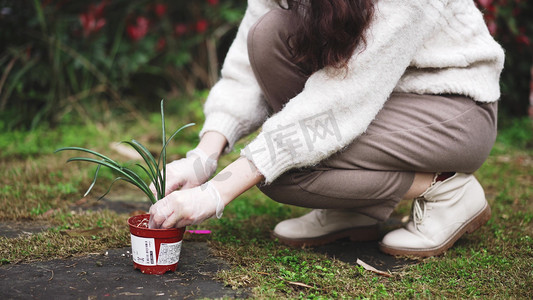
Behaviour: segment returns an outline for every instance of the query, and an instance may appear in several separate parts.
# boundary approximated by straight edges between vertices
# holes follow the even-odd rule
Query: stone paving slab
[[[27,236],[47,230],[51,226],[47,222],[43,221],[0,221],[0,237],[15,238],[22,236]]]
[[[105,299],[109,298],[118,299],[187,299],[210,298],[248,298],[246,290],[233,290],[222,283],[213,279],[217,271],[228,267],[225,262],[210,255],[206,242],[188,242],[183,245],[177,272],[168,272],[163,275],[153,275],[143,274],[138,270],[133,269],[132,261],[128,254],[130,247],[125,248],[109,250],[107,254],[96,254],[83,257],[64,259],[4,266],[0,267],[0,299]]]

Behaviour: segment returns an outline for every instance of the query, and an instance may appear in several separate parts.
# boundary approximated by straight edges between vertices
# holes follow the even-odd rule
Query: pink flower
[[[140,16],[136,18],[136,24],[131,24],[127,26],[126,30],[129,37],[135,42],[140,40],[145,37],[148,32],[149,22],[147,18]]]
[[[156,50],[159,51],[163,51],[165,49],[166,45],[166,39],[164,37],[160,37],[158,40],[157,44],[156,45]]]
[[[495,21],[493,20],[489,20],[487,23],[487,24],[490,34],[494,36],[496,34],[497,30],[497,25]]]
[[[187,33],[188,29],[187,25],[180,23],[179,23],[174,26],[174,31],[177,36],[181,36]]]
[[[520,35],[516,37],[516,39],[517,43],[527,45],[527,46],[530,45],[530,41],[528,37],[524,35]]]
[[[490,6],[492,6],[493,0],[478,0],[479,4],[484,7],[487,8]]]
[[[218,4],[220,2],[217,0],[207,0],[208,4],[212,6],[214,6]]]
[[[99,5],[94,8],[94,12],[95,16],[97,19],[102,18],[104,10],[104,9],[107,5],[109,1],[110,0],[103,0]]]
[[[156,5],[155,3],[154,11],[158,17],[160,17],[164,15],[167,11],[168,6],[166,4],[158,3]]]
[[[208,22],[204,19],[201,19],[197,21],[195,25],[196,32],[201,33],[205,32],[207,30],[208,26]]]
[[[102,27],[106,24],[106,20],[103,17],[104,9],[109,1],[103,0],[98,6],[90,5],[88,11],[79,15],[80,22],[83,28],[83,36],[87,37],[101,30]]]

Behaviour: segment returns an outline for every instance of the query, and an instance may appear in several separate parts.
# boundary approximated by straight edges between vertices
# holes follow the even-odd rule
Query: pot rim
[[[185,228],[174,228],[156,229],[152,229],[145,227],[138,227],[139,222],[143,219],[149,219],[151,214],[141,214],[139,215],[131,216],[128,220],[128,224],[130,228],[130,233],[135,235],[142,236],[163,238],[166,237],[170,238],[180,236],[179,238],[181,241],[184,231],[185,233]]]

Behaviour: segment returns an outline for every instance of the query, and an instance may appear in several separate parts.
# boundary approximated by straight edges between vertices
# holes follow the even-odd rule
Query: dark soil
[[[222,283],[213,279],[216,272],[227,267],[226,263],[210,255],[206,242],[188,242],[183,245],[177,272],[168,272],[163,275],[148,275],[134,269],[129,253],[130,248],[108,250],[106,254],[96,254],[83,257],[38,262],[4,266],[0,267],[0,294],[2,299],[100,299],[104,298],[133,299],[171,298],[178,299],[216,298],[224,297],[233,298],[246,298],[248,293],[244,290],[233,290]]]
[[[82,299],[121,298],[148,299],[156,298],[169,299],[226,298],[248,298],[248,291],[243,289],[233,290],[214,278],[217,271],[229,268],[226,262],[211,255],[204,238],[202,241],[184,241],[177,271],[159,275],[148,275],[134,269],[130,254],[131,248],[111,249],[104,253],[46,261],[18,264],[11,264],[0,267],[0,299]],[[377,241],[357,243],[346,240],[341,240],[331,244],[315,248],[315,251],[354,265],[358,259],[382,271],[393,271],[417,261],[396,258],[379,252]],[[124,213],[134,210],[145,211],[149,208],[149,203],[143,202],[126,201],[106,198],[98,201],[88,201],[75,204],[72,209],[92,210],[109,209]],[[16,222],[0,222],[0,236],[12,238],[22,235],[28,235],[46,230],[49,226],[43,221]],[[401,225],[398,219],[392,218],[380,228],[384,232]]]

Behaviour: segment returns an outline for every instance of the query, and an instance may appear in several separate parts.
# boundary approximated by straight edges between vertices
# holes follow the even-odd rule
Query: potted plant
[[[64,147],[56,150],[55,152],[70,150],[84,152],[96,157],[71,157],[67,162],[81,161],[93,163],[97,165],[93,181],[84,196],[90,192],[95,184],[101,167],[106,167],[120,174],[115,178],[106,192],[101,198],[107,195],[116,181],[123,180],[137,187],[154,203],[165,196],[166,168],[166,148],[169,143],[181,130],[195,124],[191,123],[177,129],[167,140],[165,124],[163,101],[161,101],[162,145],[159,157],[157,161],[148,149],[136,140],[122,141],[134,149],[143,159],[145,165],[137,163],[138,170],[134,170],[117,162],[102,154],[85,148],[75,147]],[[175,271],[178,264],[182,240],[186,228],[154,229],[148,228],[149,214],[141,214],[129,218],[128,223],[131,235],[132,253],[134,268],[139,269],[142,273],[153,274],[162,274],[168,271]],[[141,171],[146,174],[155,187],[156,195],[151,191],[148,183],[141,179]]]

